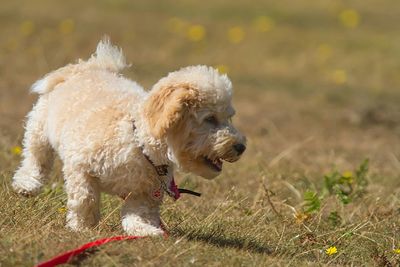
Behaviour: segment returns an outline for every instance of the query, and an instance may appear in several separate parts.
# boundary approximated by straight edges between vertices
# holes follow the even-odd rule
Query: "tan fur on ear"
[[[198,100],[198,91],[189,84],[178,84],[157,89],[157,92],[151,94],[145,105],[144,111],[149,123],[151,134],[156,138],[160,138],[164,136],[169,128],[176,124],[183,115],[184,111],[189,107],[193,107]]]

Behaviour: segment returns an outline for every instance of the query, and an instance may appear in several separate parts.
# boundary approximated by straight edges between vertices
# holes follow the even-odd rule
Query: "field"
[[[19,163],[25,116],[37,98],[28,90],[32,83],[48,72],[80,58],[88,58],[103,35],[108,34],[113,42],[122,48],[132,66],[124,73],[148,88],[167,73],[187,65],[208,64],[228,73],[234,84],[235,125],[248,137],[248,148],[239,162],[225,165],[222,175],[215,180],[207,181],[189,174],[176,174],[179,185],[204,193],[200,199],[185,195],[177,203],[167,199],[162,209],[162,218],[170,234],[169,238],[152,238],[108,244],[79,262],[82,266],[352,266],[400,266],[400,73],[400,1],[342,0],[310,1],[305,0],[257,1],[196,1],[192,0],[162,1],[95,0],[86,1],[16,0],[1,2],[0,10],[0,266],[31,266],[94,239],[122,234],[119,211],[122,202],[115,197],[103,196],[102,219],[98,227],[88,232],[74,233],[65,229],[66,196],[64,192],[60,161],[56,163],[50,182],[39,196],[31,198],[20,197],[11,190],[10,181]]]

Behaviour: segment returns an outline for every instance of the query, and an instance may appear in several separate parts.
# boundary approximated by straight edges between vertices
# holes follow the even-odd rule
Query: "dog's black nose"
[[[234,149],[238,152],[238,155],[240,155],[245,151],[246,147],[244,144],[239,143],[234,145],[233,144]]]

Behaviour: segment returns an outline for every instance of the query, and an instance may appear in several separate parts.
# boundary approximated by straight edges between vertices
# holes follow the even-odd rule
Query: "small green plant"
[[[355,172],[355,175],[353,172],[347,171],[341,174],[336,170],[331,173],[324,176],[324,185],[323,194],[324,196],[328,194],[336,196],[342,204],[349,204],[355,199],[363,195],[368,184],[367,177],[369,166],[369,160],[367,159],[363,161]]]
[[[317,192],[308,190],[304,194],[304,205],[303,203],[304,212],[308,214],[313,213],[319,211],[321,204],[321,200]]]
[[[306,214],[314,213],[320,210],[321,203],[326,196],[335,196],[342,204],[346,205],[350,203],[355,199],[360,197],[364,194],[368,184],[367,175],[369,167],[369,160],[366,158],[354,172],[348,171],[341,173],[339,171],[335,170],[329,173],[324,176],[324,182],[322,192],[321,194],[314,190],[307,190],[304,194],[303,212]],[[336,225],[340,224],[341,219],[338,213],[335,211],[330,213],[328,219],[332,224]]]
[[[356,192],[357,196],[360,196],[365,193],[366,189],[366,188],[368,185],[367,175],[369,170],[369,159],[365,159],[363,162],[356,171],[356,184],[358,188],[357,187],[358,190]]]

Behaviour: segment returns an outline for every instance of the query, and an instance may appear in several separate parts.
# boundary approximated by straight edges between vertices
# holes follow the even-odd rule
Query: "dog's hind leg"
[[[26,196],[30,196],[38,194],[50,171],[53,163],[53,151],[48,141],[46,131],[47,109],[47,102],[48,100],[46,95],[40,97],[36,104],[28,115],[28,119],[26,125],[26,130],[23,142],[23,153],[22,155],[23,159],[21,165],[14,175],[12,185],[15,191]]]
[[[67,227],[75,231],[84,230],[93,227],[98,223],[100,216],[100,192],[97,180],[89,175],[80,170],[73,169],[65,165],[63,170],[65,179],[65,186],[68,198],[67,205],[68,210],[67,215]]]

